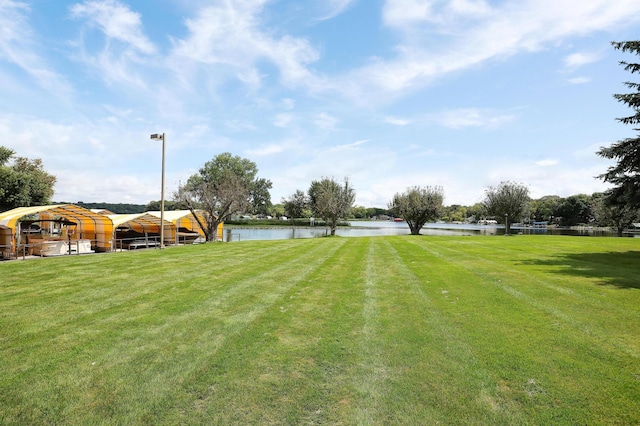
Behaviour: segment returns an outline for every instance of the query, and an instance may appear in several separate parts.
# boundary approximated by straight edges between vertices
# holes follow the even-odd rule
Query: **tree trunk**
[[[410,234],[413,235],[419,235],[420,230],[421,228],[417,226],[417,223],[413,223],[415,222],[406,218],[405,219],[410,229]]]
[[[219,224],[219,222],[214,222],[211,227],[206,234],[206,241],[208,242],[212,242],[217,240],[217,231]]]
[[[334,217],[330,217],[332,218],[326,219],[329,224],[330,228],[330,234],[331,236],[335,236],[336,228],[337,228],[338,218]]]

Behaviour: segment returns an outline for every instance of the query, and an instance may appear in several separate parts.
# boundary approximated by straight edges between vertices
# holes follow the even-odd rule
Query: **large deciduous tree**
[[[603,147],[596,153],[604,158],[616,160],[617,164],[608,168],[607,172],[599,176],[606,182],[610,182],[615,186],[608,194],[607,202],[611,204],[626,204],[636,208],[640,207],[640,134],[635,137],[621,140],[608,147]],[[616,119],[623,124],[636,125],[640,124],[640,83],[628,81],[624,83],[633,92],[626,94],[613,94],[614,98],[625,104],[633,110],[634,114]],[[625,42],[612,42],[614,48],[623,52],[628,52],[640,56],[640,41],[627,41]],[[621,61],[620,64],[624,66],[625,70],[633,74],[640,72],[640,63],[632,63]],[[640,130],[635,127],[635,132]]]
[[[610,193],[603,193],[601,194],[593,194],[592,199],[591,209],[596,220],[599,226],[610,226],[615,228],[618,236],[622,236],[625,229],[629,227],[632,223],[640,218],[640,211],[625,204],[612,204],[607,202],[610,197]]]
[[[346,177],[343,184],[342,184],[333,179],[324,178],[319,181],[312,181],[308,191],[311,207],[315,215],[323,219],[329,225],[330,229],[331,235],[335,235],[336,227],[340,219],[345,218],[353,204],[355,200],[355,192]]]
[[[535,200],[530,201],[530,213],[535,221],[543,221],[552,222],[553,216],[557,215],[556,210],[563,200],[559,196],[555,195],[547,195]]]
[[[309,198],[305,192],[298,189],[291,195],[286,199],[282,198],[282,202],[284,209],[285,214],[291,218],[293,222],[293,226],[295,227],[295,217],[302,217],[305,210],[309,205]]]
[[[258,170],[255,163],[247,159],[226,152],[218,155],[208,162],[195,174],[190,177],[184,185],[180,186],[174,197],[177,202],[186,205],[197,219],[206,236],[206,241],[215,241],[219,224],[230,218],[232,214],[252,209],[257,200],[261,205],[270,204],[270,199],[268,191],[271,187],[270,181],[256,177]],[[201,211],[204,219],[203,224],[196,213],[197,209]]]
[[[4,211],[19,207],[36,206],[49,204],[54,192],[53,189],[57,178],[45,171],[41,159],[37,159],[31,160],[24,157],[14,157],[15,152],[8,148],[0,146],[0,211]]]
[[[524,185],[508,181],[503,181],[496,187],[489,187],[485,192],[485,197],[483,201],[488,215],[493,216],[500,221],[505,220],[505,235],[510,235],[511,221],[522,218],[526,211],[530,200],[528,188]]]
[[[409,226],[411,235],[419,235],[421,229],[426,222],[434,220],[438,218],[443,207],[444,193],[442,187],[437,186],[433,187],[429,186],[425,187],[416,186],[407,188],[404,193],[396,193],[391,201],[388,205],[389,210],[394,216],[403,218]]]
[[[250,196],[250,200],[251,208],[249,209],[252,213],[264,215],[268,213],[272,206],[269,190],[272,188],[272,181],[265,179],[259,178],[255,180]]]
[[[592,203],[592,196],[585,194],[576,194],[562,199],[555,210],[554,214],[559,222],[561,226],[573,226],[581,224],[588,224],[593,220]]]

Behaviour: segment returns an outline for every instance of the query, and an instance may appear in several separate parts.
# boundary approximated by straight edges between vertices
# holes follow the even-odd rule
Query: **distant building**
[[[548,225],[548,221],[535,221],[531,223],[532,228],[533,227],[547,227]]]

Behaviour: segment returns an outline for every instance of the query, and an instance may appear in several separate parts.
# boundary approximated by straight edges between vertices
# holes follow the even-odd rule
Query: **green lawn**
[[[0,424],[116,424],[341,424],[345,425],[486,424],[640,424],[640,239],[551,236],[483,237],[398,236],[220,243],[124,253],[64,257],[0,263]]]

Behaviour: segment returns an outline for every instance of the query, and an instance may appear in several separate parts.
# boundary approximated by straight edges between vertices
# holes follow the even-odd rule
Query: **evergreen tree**
[[[608,168],[607,172],[598,177],[617,186],[610,191],[607,203],[612,204],[626,204],[635,208],[640,207],[640,134],[633,138],[627,138],[614,143],[609,147],[603,147],[596,153],[605,158],[617,160],[617,164]],[[623,124],[640,125],[640,83],[627,81],[623,84],[633,91],[627,94],[614,94],[614,98],[632,108],[634,114],[616,119]],[[640,56],[640,41],[627,41],[625,42],[612,42],[614,48],[623,52],[628,52]],[[633,74],[640,72],[640,63],[632,63],[621,61],[620,63],[625,69]],[[640,132],[639,128],[633,129]]]

